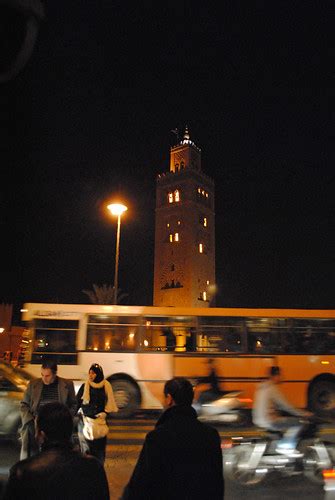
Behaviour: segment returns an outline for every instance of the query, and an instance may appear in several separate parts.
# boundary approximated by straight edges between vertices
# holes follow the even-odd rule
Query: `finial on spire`
[[[176,128],[172,130],[169,132],[173,133],[176,137],[177,142],[179,142],[179,133],[178,128]]]
[[[188,130],[188,126],[186,124],[185,129],[184,136],[184,140],[190,140],[190,135]]]

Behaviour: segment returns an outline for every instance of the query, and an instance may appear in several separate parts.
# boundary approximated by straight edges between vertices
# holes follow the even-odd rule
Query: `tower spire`
[[[190,140],[190,135],[188,130],[188,126],[186,124],[185,129],[184,136],[184,140]]]

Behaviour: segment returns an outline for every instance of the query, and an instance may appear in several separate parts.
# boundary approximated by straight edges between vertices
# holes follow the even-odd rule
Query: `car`
[[[36,377],[22,369],[14,366],[6,361],[0,361],[0,438],[18,441],[18,432],[21,425],[20,403],[22,400],[24,391],[26,390],[28,383]]]

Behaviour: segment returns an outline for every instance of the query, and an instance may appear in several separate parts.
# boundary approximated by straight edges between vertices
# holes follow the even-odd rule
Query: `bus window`
[[[140,348],[146,351],[150,350],[155,351],[165,351],[184,352],[187,350],[192,350],[194,333],[193,318],[185,316],[175,317],[148,317],[145,318],[144,325],[144,332]]]
[[[296,338],[297,352],[309,354],[320,354],[322,353],[327,354],[335,352],[335,321],[327,319],[294,319],[294,334]]]
[[[89,351],[135,351],[137,348],[139,323],[136,317],[132,317],[120,316],[120,317],[104,315],[91,315],[88,317],[87,330],[86,349]]]
[[[289,337],[287,336],[290,332],[290,330],[285,319],[277,318],[263,318],[251,317],[246,319],[246,324],[248,335],[248,347],[250,353],[264,353],[266,354],[286,352]]]
[[[331,329],[326,333],[326,352],[329,353],[335,353],[335,327]]]
[[[78,321],[69,320],[43,320],[39,319],[34,322],[35,332],[35,336],[31,363],[36,364],[40,364],[46,359],[54,361],[58,364],[76,364],[77,360],[76,345],[76,340],[78,328]]]
[[[226,352],[241,352],[246,349],[243,348],[244,327],[242,318],[226,317],[223,323],[222,319],[218,317],[200,317],[197,339],[197,351],[213,352],[217,351]]]

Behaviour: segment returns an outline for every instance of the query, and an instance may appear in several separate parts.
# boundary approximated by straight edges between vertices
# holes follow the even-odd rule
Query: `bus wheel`
[[[335,412],[335,381],[327,380],[321,380],[313,383],[310,389],[309,394],[309,409],[314,413],[323,415]]]
[[[115,380],[110,380],[113,390],[115,400],[119,410],[115,415],[116,418],[126,418],[130,416],[139,408],[140,402],[140,395],[138,387],[130,381],[123,379],[113,379]]]

